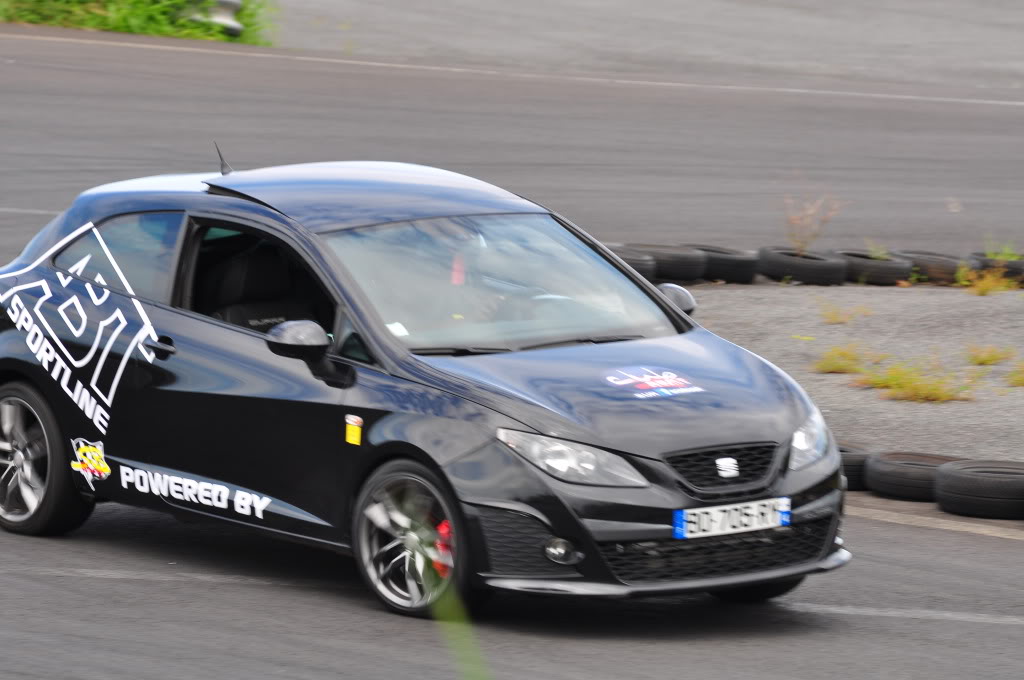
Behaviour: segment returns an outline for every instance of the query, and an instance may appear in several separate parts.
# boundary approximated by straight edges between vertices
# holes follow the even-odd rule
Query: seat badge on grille
[[[739,476],[740,472],[738,463],[736,459],[731,457],[724,457],[715,460],[715,462],[719,476],[723,478],[731,478]]]

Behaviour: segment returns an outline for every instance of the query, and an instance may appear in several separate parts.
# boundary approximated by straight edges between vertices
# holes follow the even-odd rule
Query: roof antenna
[[[228,164],[223,155],[216,141],[214,141],[215,148],[218,154],[220,163],[220,170],[223,177],[233,172],[233,168]]]

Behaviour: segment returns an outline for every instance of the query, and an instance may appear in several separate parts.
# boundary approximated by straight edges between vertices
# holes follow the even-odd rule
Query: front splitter
[[[693,579],[684,581],[637,585],[615,584],[562,580],[492,577],[485,580],[486,584],[497,589],[528,593],[558,595],[617,598],[638,597],[711,590],[767,581],[780,580],[797,576],[834,570],[849,562],[853,555],[844,548],[840,547],[820,561],[787,567],[711,579]]]

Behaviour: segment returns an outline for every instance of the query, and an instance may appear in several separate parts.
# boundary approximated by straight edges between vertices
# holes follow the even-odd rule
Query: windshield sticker
[[[71,464],[72,469],[81,473],[91,489],[95,491],[94,482],[106,480],[111,475],[111,469],[105,459],[103,442],[91,442],[82,438],[78,438],[71,441],[75,459]]]
[[[409,335],[409,333],[405,326],[400,322],[387,323],[386,326],[392,334],[398,337],[405,337]]]
[[[636,399],[654,399],[700,392],[704,392],[703,388],[696,386],[676,373],[664,368],[632,366],[615,369],[603,375],[607,382],[615,386],[631,390]]]

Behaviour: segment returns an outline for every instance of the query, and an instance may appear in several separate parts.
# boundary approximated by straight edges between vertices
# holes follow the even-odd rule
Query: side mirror
[[[689,315],[693,315],[697,306],[697,302],[691,293],[685,288],[676,284],[670,283],[660,283],[657,287],[662,294],[676,307],[685,314]]]
[[[314,321],[306,320],[285,321],[268,330],[267,344],[271,351],[281,356],[301,359],[311,363],[324,358],[330,342],[327,334],[321,326]]]

